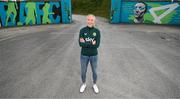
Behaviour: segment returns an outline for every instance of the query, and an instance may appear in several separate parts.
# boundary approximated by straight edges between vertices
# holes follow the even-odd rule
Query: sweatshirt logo
[[[87,33],[84,33],[84,35],[87,35]]]
[[[88,42],[93,42],[94,40],[94,38],[88,38],[90,37],[84,39]]]
[[[96,36],[96,32],[95,33],[94,31],[93,36]]]

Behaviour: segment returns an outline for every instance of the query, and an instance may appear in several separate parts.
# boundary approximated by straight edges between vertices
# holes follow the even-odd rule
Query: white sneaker
[[[93,87],[95,93],[98,94],[99,92],[99,90],[96,84],[94,84]]]
[[[80,88],[80,93],[83,93],[84,92],[86,88],[86,84],[82,84]]]

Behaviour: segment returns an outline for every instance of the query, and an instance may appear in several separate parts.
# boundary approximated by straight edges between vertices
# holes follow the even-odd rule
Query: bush
[[[107,18],[109,18],[110,6],[110,0],[72,0],[72,7],[73,13],[78,14],[86,15],[91,13],[92,14],[96,15],[97,16],[101,16]]]

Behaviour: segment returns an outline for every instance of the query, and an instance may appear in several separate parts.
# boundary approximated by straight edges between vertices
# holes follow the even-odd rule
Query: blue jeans
[[[93,75],[92,74],[93,79],[93,83],[95,84],[97,80],[97,73],[96,68],[97,70],[97,64],[98,56],[97,55],[95,56],[87,56],[81,55],[80,59],[81,61],[81,78],[83,83],[87,82],[86,81],[86,74],[89,61],[90,62]]]

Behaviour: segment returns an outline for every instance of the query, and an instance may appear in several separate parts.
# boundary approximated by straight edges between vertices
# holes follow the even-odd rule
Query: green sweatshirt
[[[80,30],[79,39],[79,44],[82,48],[81,50],[81,54],[87,56],[94,56],[98,54],[97,48],[99,47],[100,43],[100,32],[97,28],[93,27],[91,28],[87,26],[85,27]],[[86,41],[84,42],[80,42],[80,38],[82,38]],[[93,46],[92,41],[96,41],[96,44],[94,45]]]

